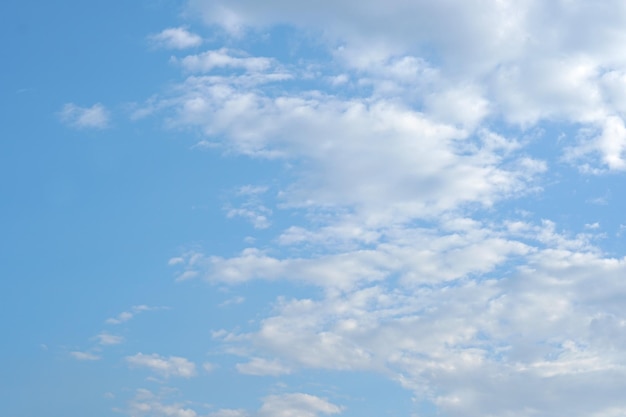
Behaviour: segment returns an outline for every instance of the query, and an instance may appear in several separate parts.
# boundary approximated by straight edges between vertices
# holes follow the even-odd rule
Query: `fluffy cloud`
[[[332,293],[321,299],[283,299],[275,308],[275,313],[261,322],[258,332],[224,336],[224,343],[250,343],[258,350],[286,361],[297,368],[345,370],[368,370],[390,376],[420,397],[431,399],[448,416],[506,415],[515,411],[519,415],[541,414],[556,417],[566,410],[569,416],[585,416],[603,409],[608,404],[622,407],[626,405],[616,393],[624,389],[624,338],[620,336],[625,325],[626,312],[621,301],[626,294],[620,279],[626,271],[626,260],[606,258],[593,253],[553,249],[545,249],[530,255],[528,264],[498,278],[477,280],[468,278],[445,284],[410,287],[379,285],[366,287],[345,293]]]
[[[417,217],[430,217],[466,204],[475,203],[488,206],[513,193],[518,193],[546,167],[540,162],[527,157],[511,157],[510,151],[517,147],[515,138],[507,138],[486,130],[470,132],[429,119],[426,115],[387,98],[367,100],[345,100],[335,96],[306,93],[273,97],[252,91],[238,84],[240,77],[229,79],[217,77],[190,77],[181,87],[182,95],[167,101],[176,116],[170,120],[174,126],[199,127],[206,135],[225,138],[224,147],[232,151],[257,157],[296,159],[306,162],[294,185],[279,195],[290,207],[348,207],[363,217],[362,221],[373,225],[404,221]],[[258,220],[259,211],[232,212],[232,215],[250,216]]]
[[[319,2],[306,3],[190,0],[189,7],[239,39],[280,23],[318,33],[330,60],[306,66],[296,59],[289,63],[231,48],[215,49],[177,59],[186,77],[175,89],[145,105],[164,114],[170,127],[200,132],[211,148],[288,165],[289,184],[279,188],[274,205],[263,191],[248,193],[245,203],[226,207],[227,217],[247,217],[259,230],[270,224],[266,215],[282,210],[305,217],[299,224],[288,224],[269,242],[226,257],[192,251],[169,261],[180,270],[178,280],[201,277],[212,283],[235,285],[255,279],[280,280],[316,288],[309,296],[277,297],[272,311],[253,330],[215,331],[215,338],[246,359],[234,366],[241,374],[277,376],[308,369],[375,372],[393,379],[423,400],[432,401],[445,416],[617,416],[624,408],[624,310],[626,259],[606,254],[593,244],[592,227],[579,235],[558,232],[554,222],[515,208],[516,198],[542,193],[542,175],[564,160],[586,173],[626,170],[626,105],[619,92],[626,91],[626,62],[620,50],[626,36],[626,7],[615,1],[590,4],[576,1],[538,2],[465,1]],[[258,416],[309,416],[340,413],[341,408],[309,394],[266,396]],[[533,155],[533,143],[551,140],[561,154],[549,162]],[[566,134],[540,134],[543,128],[555,125]]]
[[[127,364],[132,367],[148,368],[159,375],[166,378],[173,377],[178,377],[189,378],[196,375],[196,367],[194,363],[182,357],[171,356],[169,357],[163,357],[157,354],[146,355],[146,354],[139,353],[135,355],[126,357]]]
[[[624,118],[623,102],[615,92],[622,90],[626,62],[620,49],[626,37],[626,8],[619,0],[590,4],[582,2],[558,1],[550,4],[529,0],[510,4],[495,0],[483,1],[464,1],[448,0],[435,3],[425,1],[381,3],[370,1],[356,3],[350,0],[293,5],[277,0],[259,4],[245,0],[223,2],[191,0],[188,7],[202,14],[208,23],[222,26],[231,31],[253,30],[277,24],[285,24],[320,32],[330,45],[342,44],[339,55],[348,66],[354,69],[363,81],[375,81],[379,91],[401,92],[396,75],[413,76],[421,75],[413,64],[430,69],[408,92],[426,81],[440,83],[431,86],[426,102],[428,110],[453,120],[472,124],[489,114],[525,126],[544,121],[564,120],[574,125],[582,123],[600,130],[601,134],[580,144],[587,156],[600,155],[600,162],[612,169],[624,169],[623,145],[606,145],[605,141],[623,143],[621,136],[615,137],[615,118]],[[472,112],[447,112],[458,105]],[[384,66],[387,74],[383,79],[377,75]],[[451,108],[443,105],[453,99]],[[422,64],[432,60],[431,66]]]
[[[102,129],[109,127],[110,121],[110,117],[109,112],[102,104],[98,103],[90,107],[82,107],[78,106],[73,103],[66,103],[63,107],[59,114],[61,121],[71,127],[79,129],[90,128]]]
[[[203,39],[198,35],[190,32],[185,28],[179,27],[177,28],[168,28],[157,34],[149,36],[149,38],[156,46],[169,49],[184,49],[201,46]]]

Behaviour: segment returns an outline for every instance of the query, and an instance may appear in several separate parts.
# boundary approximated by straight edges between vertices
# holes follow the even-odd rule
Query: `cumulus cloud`
[[[485,1],[397,2],[383,5],[374,1],[356,2],[346,0],[329,4],[325,1],[288,7],[277,0],[256,4],[247,0],[223,2],[191,0],[188,7],[201,14],[208,23],[242,30],[284,24],[319,32],[330,44],[343,43],[338,54],[348,66],[358,70],[357,77],[366,82],[374,83],[378,91],[407,96],[407,92],[420,93],[420,83],[430,83],[426,104],[428,109],[442,119],[472,125],[490,114],[524,126],[544,121],[565,120],[575,126],[580,123],[602,129],[603,135],[580,145],[600,154],[600,162],[610,169],[623,169],[624,157],[621,153],[621,141],[615,119],[624,117],[623,102],[617,92],[623,90],[623,76],[626,65],[620,49],[625,37],[626,12],[622,3],[614,0],[592,5],[581,2],[559,2],[552,4],[530,1],[517,2],[513,5],[495,0]],[[399,88],[404,80],[414,79],[410,89]],[[429,51],[436,51],[437,58],[429,65]],[[414,64],[418,62],[428,72],[420,72]],[[384,66],[387,71],[385,78],[378,75]]]
[[[185,27],[179,27],[177,28],[168,28],[157,34],[151,35],[149,38],[156,46],[169,49],[185,49],[200,46],[203,42],[202,36],[189,32]]]
[[[73,103],[66,103],[59,113],[60,120],[65,124],[71,127],[79,129],[85,129],[89,128],[102,129],[109,127],[110,123],[110,116],[109,112],[102,104],[98,103],[90,107],[80,107]]]
[[[152,354],[148,355],[141,353],[135,355],[126,357],[126,362],[132,367],[147,368],[159,375],[166,378],[175,377],[189,378],[196,375],[196,367],[194,363],[182,357],[171,356],[169,357],[164,357],[157,354]]]
[[[281,185],[272,203],[264,188],[248,186],[237,196],[245,201],[226,206],[226,217],[244,217],[260,230],[270,225],[268,214],[283,210],[306,219],[278,230],[274,240],[246,248],[231,256],[189,252],[170,260],[180,280],[200,277],[212,283],[235,285],[253,280],[284,281],[314,288],[308,296],[277,297],[272,310],[252,329],[215,332],[215,339],[246,359],[234,366],[241,374],[279,376],[309,369],[367,371],[386,375],[448,416],[617,416],[624,408],[624,311],[626,259],[606,253],[594,245],[595,219],[581,223],[582,233],[559,232],[557,223],[516,207],[521,198],[541,194],[544,178],[558,163],[567,162],[584,174],[626,170],[626,105],[619,92],[626,91],[626,61],[621,50],[626,36],[626,7],[618,1],[589,4],[582,2],[421,1],[357,2],[350,0],[301,3],[191,0],[188,5],[210,24],[225,27],[235,43],[249,32],[282,24],[316,33],[332,61],[283,63],[272,57],[254,55],[234,47],[216,49],[178,59],[185,79],[150,106],[165,115],[169,127],[199,132],[213,149],[288,165],[288,185]],[[341,413],[340,407],[304,393],[267,396],[257,416],[310,416]],[[547,140],[560,154],[535,156],[533,145]],[[243,411],[224,409],[218,413],[239,415]],[[545,128],[567,132],[539,134]]]
[[[506,258],[494,257],[488,245],[458,259],[469,261],[465,275],[450,275],[452,281],[431,281],[420,279],[400,285],[388,277],[379,283],[365,285],[346,291],[330,291],[324,297],[280,299],[274,314],[260,322],[258,331],[245,334],[220,334],[225,344],[252,344],[259,351],[288,362],[298,369],[367,370],[390,376],[421,398],[428,398],[449,416],[504,415],[518,409],[522,415],[540,414],[556,417],[566,410],[568,415],[585,416],[602,409],[608,404],[624,406],[621,396],[614,394],[625,387],[619,381],[624,375],[621,329],[626,323],[622,300],[626,297],[626,288],[619,278],[626,272],[626,259],[605,257],[583,240],[584,236],[570,238],[556,234],[550,222],[539,225],[515,225],[516,233],[537,236],[541,243],[521,245],[524,263],[508,268]],[[504,263],[496,275],[471,274],[474,260]],[[437,271],[437,261],[422,262],[416,258],[416,264],[432,264]],[[439,252],[437,240],[433,239],[432,252]],[[426,276],[411,265],[411,273]],[[492,401],[495,392],[499,401]]]

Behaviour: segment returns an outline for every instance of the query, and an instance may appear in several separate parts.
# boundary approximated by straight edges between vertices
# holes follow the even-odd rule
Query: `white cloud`
[[[232,285],[256,279],[281,280],[307,284],[321,291],[294,298],[278,297],[273,309],[254,329],[214,332],[215,338],[248,361],[235,365],[239,373],[276,376],[311,369],[378,372],[412,390],[418,400],[431,400],[445,416],[611,416],[623,410],[626,311],[624,306],[626,259],[606,255],[593,244],[597,226],[591,222],[580,235],[560,233],[554,221],[511,218],[498,204],[541,192],[541,174],[563,159],[587,172],[621,171],[626,167],[626,105],[618,92],[625,90],[626,60],[621,50],[626,39],[626,7],[617,1],[590,4],[577,1],[426,1],[356,2],[348,0],[303,3],[193,0],[188,3],[209,22],[238,35],[276,24],[286,24],[317,32],[334,60],[328,68],[305,69],[233,49],[213,50],[179,59],[182,69],[194,73],[151,106],[165,113],[170,127],[198,130],[216,150],[285,162],[291,182],[277,192],[278,209],[304,216],[304,222],[285,226],[275,240],[227,257],[191,252],[169,261],[180,270],[178,280],[196,277]],[[303,393],[266,397],[258,416],[310,416],[339,413],[341,408]],[[251,200],[227,207],[226,216],[244,216],[262,227],[272,207],[264,189],[247,188],[239,194]],[[563,158],[549,163],[532,157],[531,142],[552,140]],[[532,135],[545,125],[555,124],[567,134]],[[322,80],[326,90],[316,90],[311,80]]]
[[[255,229],[264,229],[269,228],[271,224],[267,216],[267,215],[271,214],[271,210],[264,206],[260,205],[255,207],[251,206],[236,208],[231,208],[227,210],[227,217],[230,218],[240,217],[245,219],[251,222]]]
[[[130,320],[138,314],[147,311],[151,311],[167,309],[167,307],[153,307],[145,305],[136,305],[131,308],[131,311],[125,311],[120,313],[115,317],[109,318],[105,321],[107,324],[111,324],[115,325],[120,324],[126,322]],[[174,263],[170,263],[171,265],[176,264]]]
[[[100,345],[114,345],[122,343],[125,339],[121,336],[117,335],[113,335],[106,332],[102,332],[95,337]]]
[[[245,303],[245,297],[239,296],[235,296],[237,297],[230,298],[219,304],[220,307],[226,307],[226,306],[242,304],[244,301]]]
[[[187,56],[180,60],[182,67],[188,71],[195,72],[209,72],[216,68],[221,68],[242,69],[252,72],[262,72],[270,68],[274,62],[271,59],[263,57],[248,57],[237,51],[232,51],[225,48],[221,48],[223,49],[207,51],[200,54]]]
[[[608,404],[623,406],[617,391],[626,388],[620,380],[625,373],[623,349],[626,339],[619,336],[626,327],[626,313],[622,301],[626,295],[626,288],[620,278],[626,271],[626,260],[605,257],[587,241],[585,235],[570,237],[558,234],[553,223],[530,224],[486,225],[467,219],[448,219],[440,228],[454,233],[437,235],[428,230],[398,230],[396,235],[386,234],[384,249],[394,246],[380,280],[374,283],[363,282],[334,291],[335,281],[350,273],[346,268],[329,268],[337,278],[310,280],[326,290],[319,298],[279,298],[272,315],[262,320],[257,331],[241,334],[224,332],[214,335],[227,345],[240,346],[276,359],[251,358],[251,362],[237,366],[240,372],[254,370],[256,366],[289,363],[291,372],[301,369],[366,370],[387,375],[413,391],[418,398],[431,400],[448,416],[506,415],[514,410],[540,410],[543,415],[557,417],[566,409],[568,415],[585,416],[602,409]],[[324,264],[320,259],[310,259],[311,264]],[[555,393],[551,398],[542,394],[547,391]],[[515,241],[515,235],[527,243]],[[492,401],[495,392],[499,401]],[[509,263],[516,258],[522,262]]]
[[[94,361],[99,360],[102,358],[101,357],[95,354],[89,352],[73,351],[69,353],[71,354],[71,356],[80,361]]]
[[[177,28],[168,28],[157,34],[149,36],[149,38],[156,46],[169,49],[185,49],[200,46],[203,42],[202,36],[189,32],[186,28],[179,27]]]
[[[239,409],[222,409],[215,412],[209,414],[208,417],[249,417],[250,415],[247,411]]]
[[[269,360],[261,358],[252,358],[249,362],[236,364],[236,368],[240,373],[250,375],[270,375],[274,376],[283,375],[291,373],[290,369],[276,360]]]
[[[597,139],[579,146],[592,148],[601,156],[599,162],[611,169],[623,169],[625,162],[619,125],[625,108],[619,92],[625,88],[626,61],[620,49],[626,39],[626,14],[622,2],[614,0],[591,4],[578,1],[561,1],[554,4],[527,0],[511,4],[497,0],[481,1],[446,0],[435,3],[423,1],[408,2],[397,0],[387,3],[346,0],[335,2],[321,1],[295,7],[278,0],[257,3],[247,0],[221,1],[189,0],[189,8],[202,15],[207,23],[237,28],[238,32],[266,27],[275,24],[286,24],[316,32],[331,45],[340,44],[339,55],[348,67],[357,70],[357,79],[375,86],[377,92],[408,98],[413,94],[413,102],[426,94],[426,109],[440,120],[472,126],[490,114],[526,126],[543,121],[564,121],[576,128],[582,124],[601,129],[604,133]]]
[[[501,137],[503,143],[496,145],[492,140],[493,134],[487,131],[472,133],[429,119],[426,115],[386,98],[372,100],[368,103],[356,99],[346,100],[331,96],[303,93],[299,96],[268,97],[219,79],[192,77],[182,87],[184,94],[169,101],[177,115],[172,121],[173,125],[202,128],[207,135],[224,137],[223,146],[232,151],[258,157],[297,159],[307,161],[307,171],[300,172],[298,181],[278,195],[290,207],[346,207],[358,212],[366,223],[402,222],[415,217],[428,217],[467,204],[476,203],[488,206],[514,193],[520,193],[536,174],[546,169],[543,165],[526,157],[516,160],[509,155],[515,140]],[[260,227],[266,225],[266,215],[244,206],[230,213],[250,217]]]
[[[316,396],[300,393],[291,393],[289,394],[273,395],[265,398],[262,406],[258,414],[259,417],[316,417],[320,415],[329,415],[341,413],[341,407],[331,403],[326,400]]]
[[[92,128],[103,129],[109,127],[110,121],[110,116],[109,112],[102,104],[98,103],[90,107],[82,107],[78,106],[73,103],[66,103],[59,113],[60,120],[69,126],[77,129]]]
[[[272,395],[262,399],[262,407],[257,411],[252,413],[242,409],[222,409],[209,413],[206,417],[315,417],[340,413],[342,408],[322,398],[313,395],[301,393],[289,393],[285,394]],[[161,417],[198,417],[199,413],[184,403],[167,403],[167,392],[156,394],[146,389],[138,389],[127,410],[122,410],[132,417],[148,416]]]
[[[126,410],[129,416],[136,417],[144,416],[149,417],[196,417],[198,416],[197,412],[183,404],[179,403],[168,404],[164,404],[163,395],[157,395],[146,389],[138,389],[135,396],[130,402],[128,410]]]
[[[126,357],[127,363],[132,367],[136,367],[147,368],[165,378],[176,377],[190,378],[196,375],[196,367],[194,363],[182,357],[171,356],[169,357],[165,357],[155,354],[148,355],[140,353],[135,355]]]

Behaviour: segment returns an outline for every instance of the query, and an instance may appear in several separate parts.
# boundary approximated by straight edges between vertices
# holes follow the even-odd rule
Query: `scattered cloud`
[[[263,358],[252,358],[249,362],[236,364],[236,370],[243,374],[260,376],[265,375],[278,376],[292,373],[290,369],[276,360],[271,361]]]
[[[320,415],[328,415],[339,414],[343,408],[331,403],[324,399],[316,396],[300,393],[291,393],[289,394],[274,395],[266,397],[263,401],[263,404],[258,414],[259,417],[316,417]]]
[[[237,297],[230,298],[219,304],[220,307],[225,307],[227,306],[241,304],[245,302],[245,297],[239,296],[235,296]]]
[[[202,36],[189,32],[185,27],[178,27],[176,28],[168,28],[157,34],[149,36],[149,40],[157,47],[169,49],[186,49],[200,46],[203,42]]]
[[[80,361],[94,361],[99,360],[102,358],[101,357],[95,354],[89,352],[73,351],[69,353],[71,354],[71,356]]]
[[[616,0],[601,3],[519,1],[367,1],[312,2],[287,6],[283,1],[189,0],[188,7],[211,25],[225,28],[228,46],[172,58],[181,70],[181,81],[136,109],[135,115],[163,117],[167,127],[199,134],[196,147],[285,166],[280,186],[243,185],[224,208],[226,217],[247,219],[260,235],[246,240],[247,247],[220,254],[191,251],[170,259],[178,281],[200,278],[214,284],[232,286],[257,280],[294,284],[300,291],[275,297],[273,307],[244,326],[213,332],[215,342],[244,359],[234,365],[239,374],[277,377],[307,370],[366,371],[390,378],[447,416],[618,416],[626,407],[626,366],[625,258],[603,252],[594,242],[600,235],[600,216],[580,220],[580,234],[560,230],[553,218],[564,214],[549,208],[539,214],[529,212],[530,197],[541,195],[548,175],[569,163],[581,177],[626,171],[626,62],[623,53],[626,6]],[[300,57],[278,58],[246,51],[247,34],[275,25],[320,35],[315,46],[326,50],[323,58]],[[312,394],[290,393],[266,396],[257,412],[223,408],[208,415],[215,417],[311,417],[341,413],[344,408]],[[196,365],[183,357],[137,354],[125,358],[130,367],[146,368],[164,378],[196,376]],[[165,404],[163,398],[143,389],[131,404],[131,415],[197,417],[199,413],[188,403]],[[73,127],[107,127],[106,109],[81,108],[68,103],[60,116]],[[150,38],[159,47],[180,49],[200,46],[202,38],[182,28],[170,28]],[[140,305],[107,320],[108,324],[122,324],[150,307]],[[120,344],[121,337],[102,332],[98,337],[100,345]],[[79,360],[99,359],[88,352],[71,352]],[[564,133],[534,134],[557,125]],[[586,201],[607,206],[608,196]],[[218,306],[243,302],[244,297],[234,297]],[[558,155],[535,151],[544,145]],[[215,364],[206,362],[202,369],[211,373]],[[572,214],[567,202],[557,209]]]
[[[146,354],[139,353],[135,355],[126,357],[126,361],[130,367],[147,368],[159,375],[165,378],[174,377],[190,378],[196,375],[196,367],[194,363],[182,357],[171,356],[169,357],[163,357],[157,354],[146,355]]]
[[[130,311],[126,311],[119,313],[116,317],[108,318],[105,322],[108,324],[116,325],[121,324],[130,320],[138,314],[148,311],[154,311],[168,309],[167,307],[153,307],[145,305],[137,305],[132,307]]]
[[[273,395],[263,398],[261,408],[254,413],[243,409],[222,409],[209,413],[206,417],[317,417],[323,415],[339,414],[342,408],[320,397],[302,393],[288,393],[284,394]],[[156,394],[146,389],[138,389],[127,410],[117,410],[124,412],[133,417],[145,416],[164,417],[197,417],[201,415],[188,404],[179,402],[167,402],[167,394],[163,393]]]
[[[106,332],[102,332],[95,337],[100,345],[115,345],[123,343],[124,339],[122,336],[116,335],[111,334]]]
[[[242,69],[252,72],[261,72],[270,68],[274,62],[271,59],[263,57],[248,57],[240,51],[233,51],[223,48],[218,50],[208,51],[195,55],[190,55],[185,57],[180,60],[182,67],[188,71],[195,72],[209,72],[216,68]]]
[[[240,409],[222,409],[215,412],[209,414],[208,417],[250,417],[250,415],[247,411]]]
[[[177,403],[165,404],[165,395],[155,394],[146,389],[138,389],[134,397],[131,401],[127,410],[117,410],[122,412],[126,412],[129,416],[136,417],[144,416],[149,417],[197,417],[198,413],[184,403]]]
[[[110,113],[102,104],[98,103],[90,107],[82,107],[78,106],[73,103],[66,103],[59,113],[60,120],[65,124],[71,127],[79,129],[88,129],[88,128],[103,129],[109,127],[110,123]]]

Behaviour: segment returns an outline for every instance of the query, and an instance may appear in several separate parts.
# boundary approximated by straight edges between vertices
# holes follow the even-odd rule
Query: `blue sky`
[[[0,332],[2,414],[11,417],[48,416],[207,417],[529,416],[618,417],[625,416],[626,270],[624,175],[626,168],[626,5],[619,1],[363,1],[140,0],[104,2],[12,0],[0,4],[2,52],[0,147]]]

